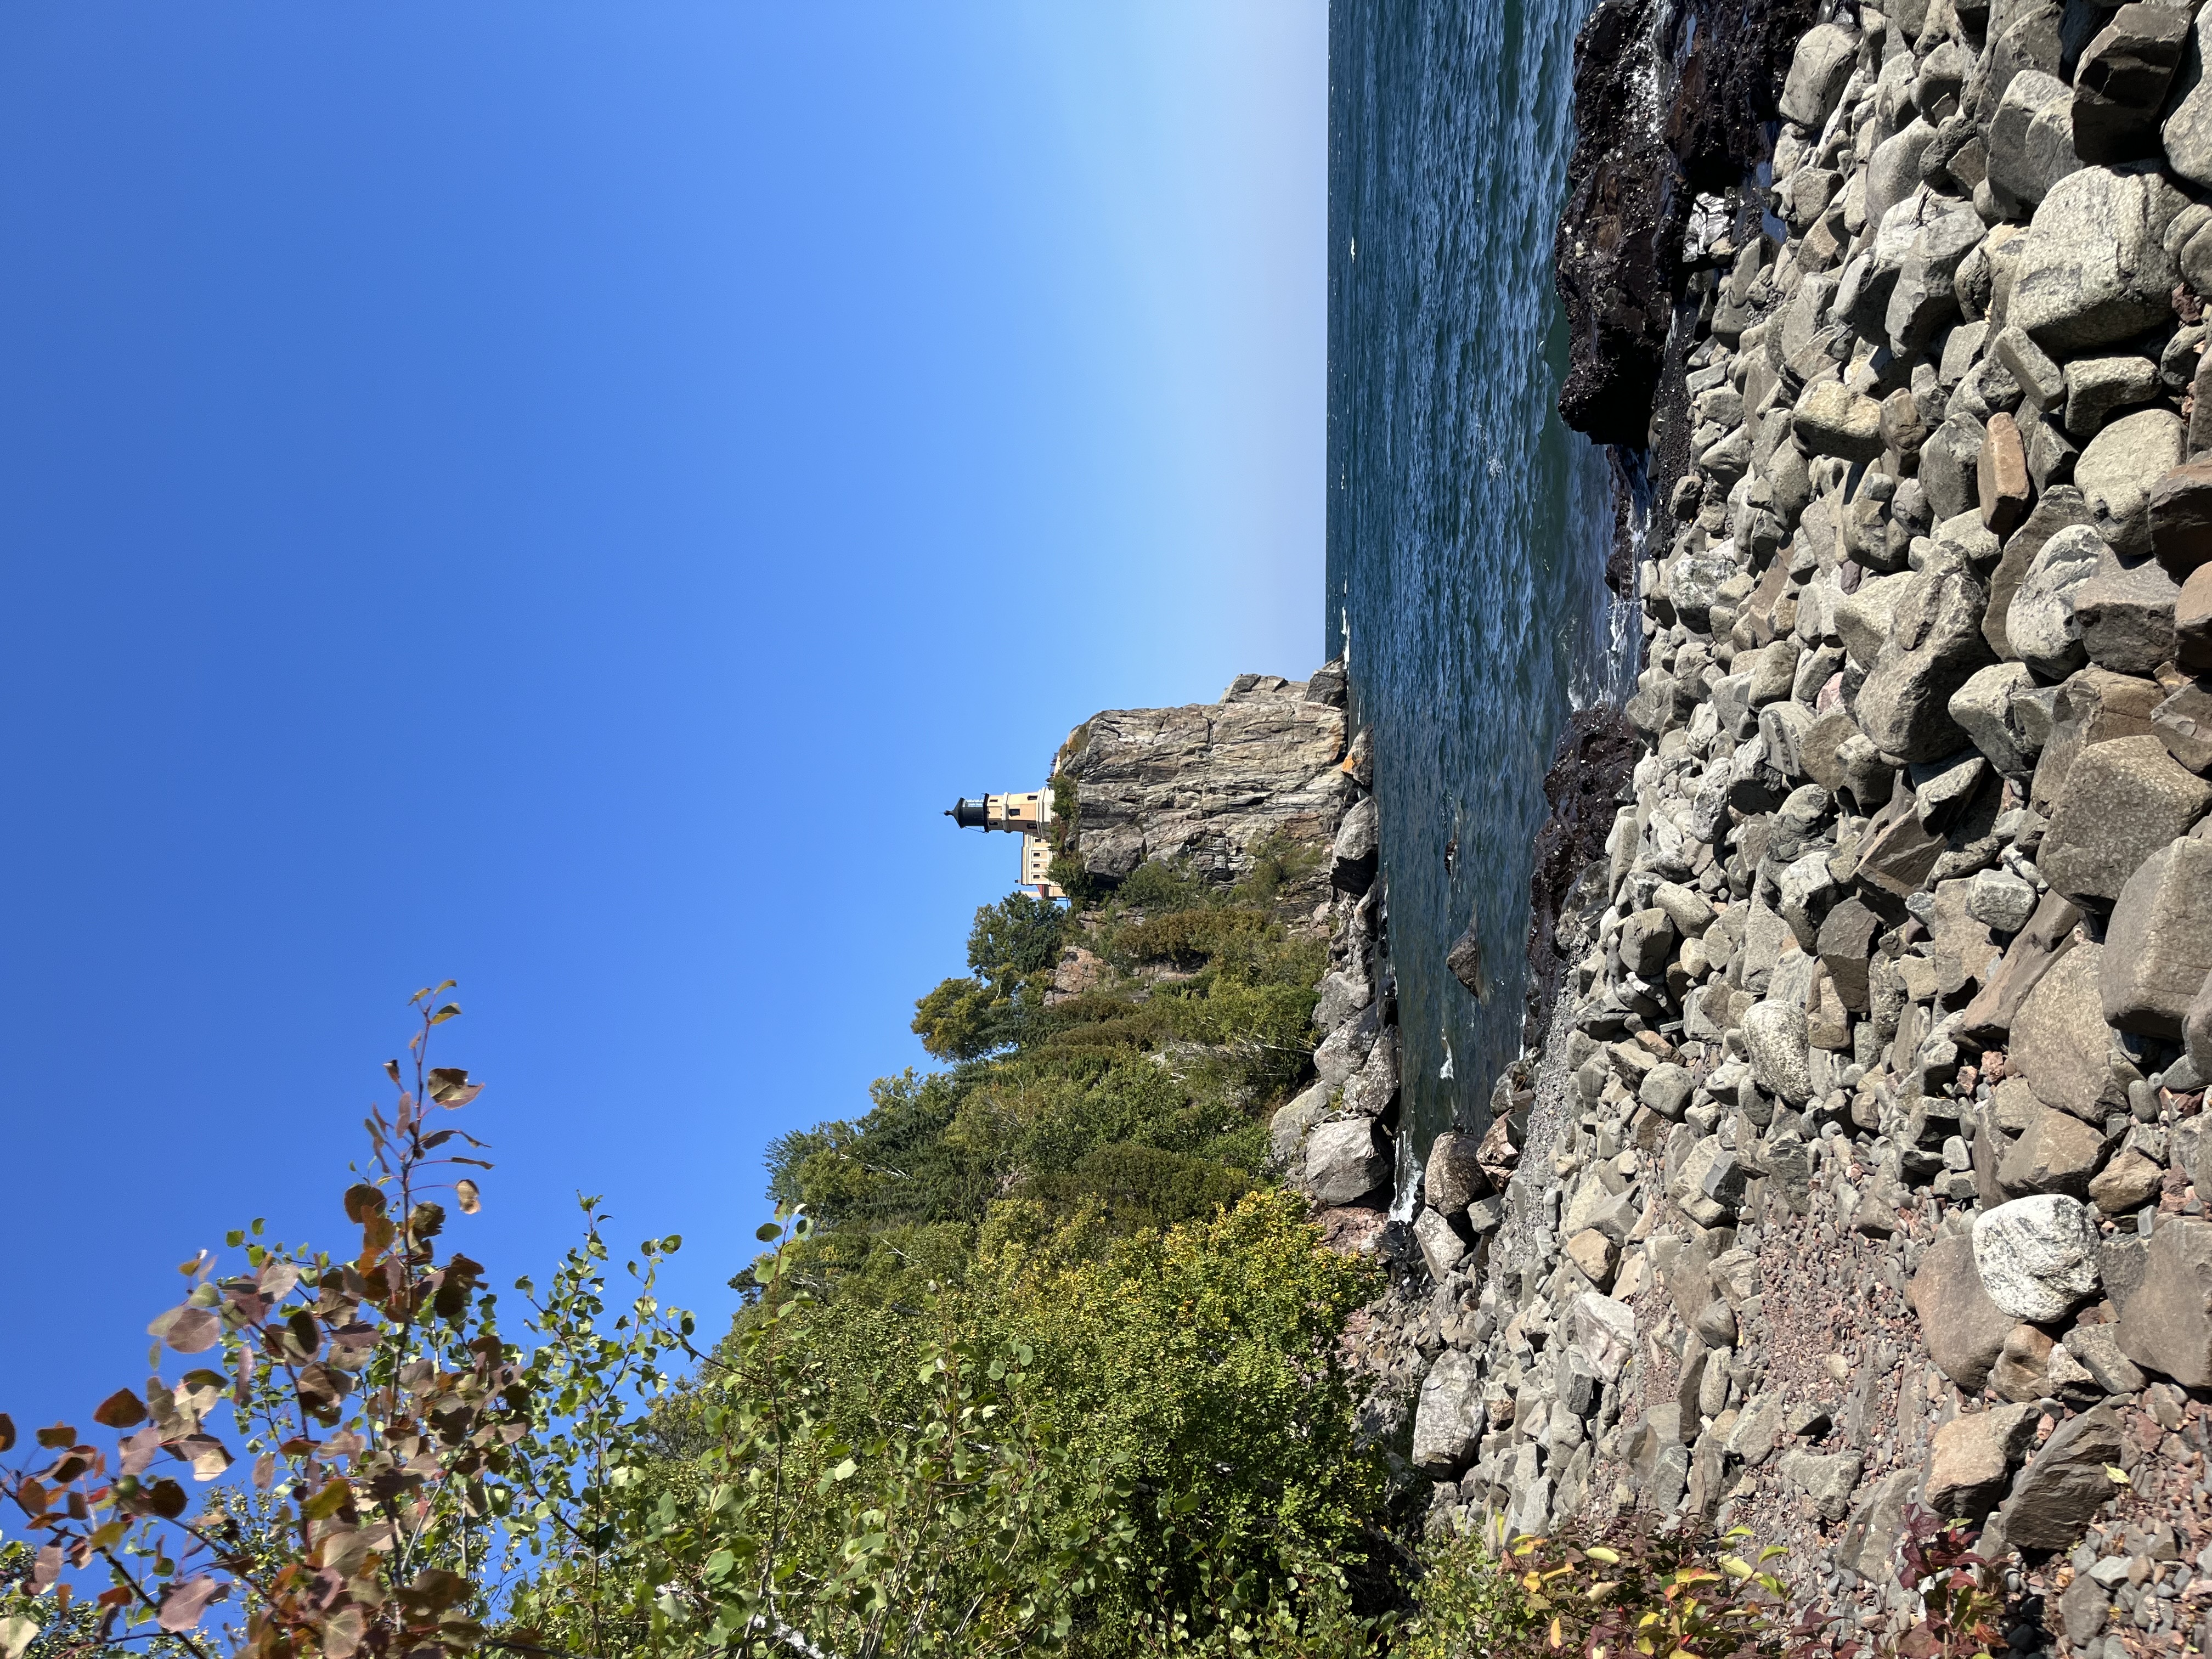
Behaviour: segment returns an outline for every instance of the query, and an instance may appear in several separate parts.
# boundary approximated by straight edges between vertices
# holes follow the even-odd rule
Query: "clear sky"
[[[0,728],[4,730],[5,1273],[0,1273],[0,1409],[45,1422],[143,1376],[143,1323],[183,1288],[169,1268],[255,1213],[287,1237],[340,1238],[337,1193],[415,987],[453,975],[466,1010],[443,1054],[489,1082],[464,1121],[497,1146],[483,1214],[454,1235],[501,1283],[545,1267],[573,1233],[571,1194],[605,1193],[621,1239],[684,1232],[678,1297],[721,1317],[763,1211],[760,1149],[781,1130],[864,1110],[870,1079],[927,1060],[907,1029],[915,996],[957,970],[971,911],[1010,887],[1016,848],[941,817],[956,793],[1035,787],[1066,730],[1099,708],[1209,700],[1240,670],[1304,674],[1320,654],[1327,38],[1322,0],[778,4],[659,0],[153,3],[149,0],[0,3]]]

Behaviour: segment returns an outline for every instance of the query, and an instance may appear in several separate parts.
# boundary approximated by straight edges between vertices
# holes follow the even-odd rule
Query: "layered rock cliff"
[[[1090,876],[1108,884],[1124,881],[1149,859],[1224,888],[1249,876],[1261,859],[1273,857],[1286,875],[1285,900],[1324,905],[1331,894],[1326,858],[1358,787],[1341,768],[1346,748],[1345,675],[1340,665],[1329,665],[1303,683],[1255,674],[1240,675],[1217,702],[1168,708],[1103,711],[1073,730],[1054,761],[1054,775],[1062,783],[1063,850],[1073,851]]]
[[[1665,325],[1620,331],[1680,368],[1655,392],[1682,416],[1638,570],[1649,663],[1629,709],[1645,746],[1601,863],[1568,890],[1556,934],[1569,979],[1540,1056],[1502,1089],[1487,1130],[1439,1138],[1413,1229],[1427,1282],[1407,1330],[1423,1360],[1411,1449],[1445,1518],[1538,1532],[1632,1509],[1669,1524],[1741,1525],[1784,1546],[1800,1595],[1868,1630],[1910,1620],[1897,1551],[1909,1507],[1972,1519],[2011,1575],[2014,1649],[2120,1655],[2211,1644],[2212,1124],[2212,380],[2203,307],[2212,277],[2212,10],[2062,0],[1902,0],[1892,9],[1828,4],[1792,44],[1770,132],[1725,184],[1697,176],[1666,130],[1674,176],[1704,191],[1680,239],[1654,238]],[[1597,89],[1680,45],[1668,9],[1607,0],[1584,37],[1614,44],[1582,72]]]

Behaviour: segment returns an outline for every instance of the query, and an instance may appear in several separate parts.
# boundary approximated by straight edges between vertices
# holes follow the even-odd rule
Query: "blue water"
[[[1532,838],[1547,811],[1540,785],[1571,708],[1621,690],[1620,617],[1601,581],[1613,525],[1603,453],[1564,428],[1554,410],[1565,349],[1550,257],[1571,143],[1571,43],[1590,0],[1456,0],[1418,5],[1334,0],[1331,21],[1328,638],[1351,654],[1358,717],[1375,725],[1392,955],[1397,970],[1413,1157],[1449,1121],[1479,1122],[1496,1077],[1520,1049]],[[1478,915],[1492,993],[1486,1004],[1468,994],[1443,963],[1471,915]]]

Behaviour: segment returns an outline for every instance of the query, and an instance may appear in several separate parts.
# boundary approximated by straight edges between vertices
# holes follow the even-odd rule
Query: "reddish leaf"
[[[61,1449],[76,1445],[78,1436],[73,1426],[58,1424],[51,1427],[37,1431],[36,1437],[39,1444],[48,1449]]]
[[[133,1391],[126,1389],[118,1390],[104,1401],[93,1414],[94,1421],[103,1425],[120,1430],[131,1427],[143,1421],[146,1415],[144,1404]]]
[[[13,1449],[15,1443],[16,1432],[11,1418],[4,1413],[0,1413],[0,1454]]]
[[[386,1207],[387,1200],[385,1194],[374,1185],[361,1182],[349,1188],[344,1195],[345,1212],[349,1219],[356,1223],[366,1223],[371,1217],[381,1215]]]
[[[154,1482],[148,1493],[148,1501],[154,1512],[166,1519],[174,1519],[183,1512],[186,1504],[186,1496],[181,1486],[173,1480],[165,1478]]]
[[[50,1543],[37,1551],[28,1585],[33,1595],[42,1594],[58,1578],[63,1565],[63,1550],[59,1543]]]
[[[267,1492],[272,1486],[276,1466],[274,1455],[265,1452],[258,1456],[252,1474],[252,1484],[258,1491]]]
[[[174,1633],[192,1630],[198,1623],[208,1604],[228,1587],[211,1577],[204,1576],[189,1580],[166,1584],[160,1596],[157,1621],[161,1630]]]
[[[150,1465],[161,1448],[161,1436],[157,1425],[148,1423],[123,1443],[124,1454],[118,1473],[125,1476],[134,1476],[143,1474]]]
[[[51,1500],[45,1486],[38,1480],[27,1475],[19,1482],[15,1493],[16,1501],[26,1513],[34,1516],[44,1513]]]

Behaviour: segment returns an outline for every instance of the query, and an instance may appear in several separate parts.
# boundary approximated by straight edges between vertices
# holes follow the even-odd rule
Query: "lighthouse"
[[[945,815],[953,818],[957,827],[1018,834],[1021,837],[1019,887],[1034,891],[1040,898],[1058,899],[1066,897],[1065,891],[1050,879],[1049,870],[1054,851],[1045,831],[1052,821],[1051,798],[1047,790],[960,799]]]

